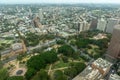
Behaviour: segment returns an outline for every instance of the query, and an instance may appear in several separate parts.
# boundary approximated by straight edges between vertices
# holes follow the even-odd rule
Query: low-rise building
[[[97,60],[93,62],[91,66],[92,66],[92,68],[98,69],[100,73],[104,76],[109,72],[110,68],[112,65],[112,63],[108,62],[108,61],[101,58],[98,58]]]
[[[12,44],[10,48],[5,50],[1,52],[1,60],[4,60],[11,57],[21,53],[23,53],[27,51],[27,49],[24,43],[23,44],[23,40],[22,43],[16,43]]]
[[[120,76],[116,74],[111,74],[109,78],[109,80],[120,80]]]
[[[91,67],[90,65],[86,68],[84,68],[86,69],[74,78],[72,79],[75,80],[99,80],[103,78],[109,71],[111,66],[112,66],[112,63],[109,62],[101,58],[99,58],[91,64]]]

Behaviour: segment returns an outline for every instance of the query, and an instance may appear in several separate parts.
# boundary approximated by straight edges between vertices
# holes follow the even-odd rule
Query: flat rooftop
[[[109,80],[120,80],[120,76],[116,74],[111,74],[109,78]]]
[[[71,80],[100,80],[98,79],[102,78],[103,74],[101,74],[99,70],[95,68],[93,68],[93,67],[89,65],[90,66],[87,66],[84,70],[84,71],[79,74],[74,78]],[[99,58],[92,63],[93,64],[97,66],[97,67],[103,69],[103,70],[107,70],[108,68],[112,66],[112,63],[108,62],[108,61],[101,58]]]
[[[92,63],[97,66],[99,68],[103,69],[104,71],[108,70],[106,69],[112,66],[112,63],[108,61],[101,58],[98,58],[97,60]]]

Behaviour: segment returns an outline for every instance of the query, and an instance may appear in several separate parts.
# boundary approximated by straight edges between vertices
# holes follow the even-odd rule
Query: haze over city
[[[120,0],[0,0],[0,80],[120,80]]]
[[[116,3],[114,4],[120,4],[120,0],[0,0],[0,3],[9,4],[23,4],[36,3],[66,3],[67,5],[67,3],[71,4],[78,3],[114,3],[112,4]]]

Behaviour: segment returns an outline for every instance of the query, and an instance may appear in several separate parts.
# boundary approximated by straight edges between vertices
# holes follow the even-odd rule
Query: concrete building
[[[98,58],[97,60],[93,62],[91,66],[88,66],[87,69],[86,67],[84,71],[79,74],[74,78],[71,80],[99,80],[103,78],[109,71],[111,66],[112,66],[112,63],[109,62],[101,58]]]
[[[16,43],[12,44],[10,48],[9,49],[5,49],[7,50],[1,52],[1,60],[6,60],[4,59],[11,58],[13,56],[17,55],[21,53],[23,53],[27,51],[27,49],[23,41],[20,43]]]
[[[120,25],[116,25],[118,26],[115,26],[113,31],[112,36],[109,47],[108,46],[107,54],[107,58],[114,59],[120,58]]]
[[[30,8],[29,9],[29,16],[32,16],[32,12]]]
[[[43,14],[42,9],[39,9],[39,15],[38,13],[40,20],[41,23],[43,19]]]
[[[13,52],[17,54],[18,53],[22,53],[26,51],[25,47],[26,48],[25,46],[24,48],[24,44],[20,43],[15,43],[14,45],[13,43],[11,47]]]
[[[111,33],[112,33],[115,25],[119,24],[119,20],[114,18],[109,18],[111,19],[108,19],[106,30],[106,32]]]
[[[111,74],[109,78],[109,80],[120,80],[120,76],[116,74]]]
[[[98,20],[94,18],[91,20],[90,28],[88,29],[93,30],[97,29],[97,26]]]
[[[38,28],[41,26],[40,22],[40,18],[39,17],[35,17],[33,20],[34,26]]]
[[[89,29],[89,25],[88,22],[84,21],[80,21],[82,22],[75,22],[77,23],[78,31],[79,33],[83,31],[87,31]]]
[[[107,22],[106,20],[102,18],[103,19],[100,19],[98,20],[97,29],[104,32],[106,28]]]
[[[87,75],[86,75],[85,79],[88,80],[88,79],[91,80],[97,80],[101,78],[102,76],[99,71],[100,70],[94,69],[93,68],[92,72]]]
[[[101,58],[98,58],[97,60],[93,62],[91,66],[92,66],[92,68],[98,69],[100,73],[104,76],[109,72],[110,68],[112,65],[112,63],[108,62],[108,61]]]

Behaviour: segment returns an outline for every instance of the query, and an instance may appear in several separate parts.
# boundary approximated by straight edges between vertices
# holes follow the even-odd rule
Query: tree
[[[64,44],[65,43],[64,40],[57,40],[57,42],[55,43],[60,44]]]
[[[1,57],[2,57],[0,52],[0,60],[1,62]]]
[[[40,70],[40,69],[45,67],[46,65],[44,60],[42,56],[41,58],[41,55],[37,55],[32,57],[27,61],[27,66],[28,68],[32,68],[36,70]]]
[[[36,70],[31,68],[28,68],[27,72],[25,74],[25,78],[28,80],[30,80],[32,76],[36,73]]]
[[[90,44],[91,40],[89,39],[81,38],[77,40],[76,43],[77,47],[80,48],[85,48],[89,45],[87,44]]]
[[[64,45],[58,48],[58,53],[61,53],[66,56],[71,56],[71,58],[73,54],[74,55],[75,50],[74,52],[73,48],[70,48],[72,47],[68,45]]]
[[[34,75],[37,70],[41,70],[41,69],[45,68],[46,64],[50,64],[58,60],[57,53],[53,50],[45,52],[44,52],[38,55],[31,57],[27,62],[28,71],[26,72],[26,76],[25,74],[27,80],[28,80]]]
[[[64,56],[62,56],[62,59],[64,63],[67,63],[68,61],[68,57]]]
[[[12,76],[7,79],[8,80],[25,80],[23,76]]]
[[[64,75],[62,71],[58,70],[54,72],[54,80],[67,80],[67,76]]]
[[[33,33],[27,33],[26,35],[25,42],[27,46],[36,46],[39,42],[39,36]]]
[[[81,72],[83,71],[86,66],[83,62],[79,62],[75,63],[73,61],[70,65],[70,68],[69,68],[64,71],[64,75],[65,74],[71,78],[69,79],[71,79],[77,75]]]
[[[50,80],[50,79],[46,71],[42,69],[31,79],[34,80]]]
[[[19,54],[17,57],[17,60],[20,61],[24,58],[22,57],[24,57],[28,54],[24,53],[23,54]]]
[[[75,63],[73,67],[77,70],[77,74],[78,73],[82,72],[85,68],[86,67],[85,63],[81,62],[77,62],[79,63]]]
[[[0,61],[0,69],[4,68],[3,67],[3,64],[1,60]]]
[[[57,59],[58,61],[57,52],[56,54],[55,50],[50,50],[52,51],[48,51],[41,54],[41,56],[44,60],[46,64],[50,64],[56,61]]]
[[[6,69],[2,68],[0,70],[0,80],[7,80],[8,76],[8,73]]]
[[[69,68],[64,71],[64,74],[68,76],[69,76],[70,80],[71,79],[77,75],[77,70],[73,67],[71,68]]]

